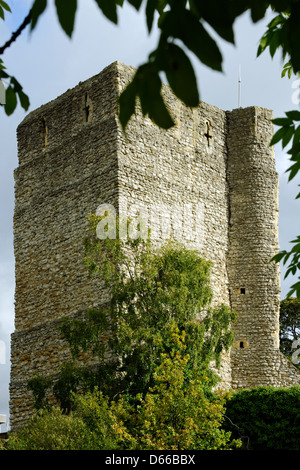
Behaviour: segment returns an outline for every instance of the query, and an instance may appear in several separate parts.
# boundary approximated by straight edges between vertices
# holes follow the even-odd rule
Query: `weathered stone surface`
[[[222,374],[224,388],[253,387],[259,385],[289,386],[300,382],[300,376],[295,367],[286,360],[279,351],[279,319],[280,283],[278,266],[268,262],[278,250],[278,179],[273,151],[268,145],[272,134],[271,111],[255,107],[226,112],[202,102],[197,109],[186,108],[172,94],[168,87],[164,87],[164,97],[176,121],[176,126],[168,131],[161,130],[138,112],[129,123],[126,135],[122,133],[117,116],[117,97],[135,71],[117,61],[97,75],[28,115],[18,128],[19,166],[15,173],[15,212],[14,223],[16,268],[15,323],[11,353],[12,366],[10,390],[11,424],[13,428],[25,422],[32,410],[32,399],[26,387],[27,380],[37,373],[56,376],[61,362],[70,358],[66,345],[57,328],[59,319],[66,315],[79,315],[89,307],[101,304],[105,299],[99,281],[90,279],[83,263],[83,239],[87,232],[87,214],[94,213],[101,204],[111,204],[122,216],[139,216],[151,226],[154,241],[159,244],[170,235],[199,250],[200,255],[213,261],[212,282],[215,303],[225,303],[238,312],[235,341],[231,354],[224,358]]]

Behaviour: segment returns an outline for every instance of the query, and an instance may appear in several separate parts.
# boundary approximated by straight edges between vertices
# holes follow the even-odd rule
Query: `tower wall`
[[[154,244],[158,246],[171,237],[198,251],[200,256],[212,262],[211,279],[211,286],[213,293],[213,304],[230,304],[227,270],[229,198],[227,176],[227,146],[226,142],[227,126],[226,113],[220,109],[202,102],[197,109],[188,108],[175,98],[169,87],[163,86],[163,97],[177,125],[166,131],[157,127],[149,118],[144,116],[138,110],[129,123],[125,134],[119,129],[119,208],[122,215],[133,217],[141,217],[151,229],[151,237]],[[231,383],[230,357],[226,356],[222,362],[222,387],[229,388]],[[123,89],[133,73],[132,69],[119,64],[120,89]]]
[[[270,111],[254,108],[226,112],[202,102],[195,110],[184,107],[172,94],[168,86],[163,89],[164,98],[177,124],[167,132],[157,128],[149,118],[144,118],[138,110],[132,119],[124,136],[117,118],[117,97],[131,77],[135,69],[116,62],[96,76],[28,115],[18,128],[19,166],[15,172],[14,244],[16,265],[15,324],[11,349],[10,418],[12,429],[25,423],[32,411],[32,397],[27,388],[27,381],[36,374],[56,376],[63,361],[70,359],[68,348],[58,331],[58,320],[65,315],[80,316],[89,308],[101,304],[105,299],[100,282],[90,278],[83,264],[83,241],[87,231],[87,216],[103,204],[109,203],[122,215],[130,217],[139,215],[152,229],[153,242],[158,245],[171,236],[198,250],[201,256],[213,262],[211,282],[215,303],[225,303],[237,311],[236,346],[224,359],[222,372],[223,386],[227,388],[273,384],[280,385],[300,382],[295,368],[280,355],[278,347],[279,276],[276,265],[267,263],[278,248],[277,232],[278,182],[272,150],[267,146],[272,133]]]
[[[10,421],[12,429],[25,422],[32,410],[32,396],[27,389],[27,381],[37,373],[44,376],[56,375],[62,362],[70,359],[69,351],[58,331],[58,320],[65,315],[78,315],[104,299],[98,282],[90,279],[87,270],[83,265],[83,240],[87,233],[87,215],[93,212],[101,200],[117,205],[118,198],[117,123],[117,90],[115,69],[109,68],[102,73],[28,115],[18,128],[19,165],[15,172],[14,248],[15,252],[15,329],[11,341]]]
[[[274,373],[272,365],[274,352],[279,346],[280,273],[278,265],[269,261],[278,251],[278,177],[275,167],[273,148],[268,146],[272,136],[272,112],[267,110],[252,107],[245,109],[239,109],[228,113],[228,176],[230,199],[230,210],[229,229],[230,247],[228,255],[228,268],[232,308],[238,312],[239,320],[235,330],[235,346],[232,351],[233,385],[237,387],[251,387],[257,384],[270,384]]]
[[[235,328],[235,342],[231,352],[232,388],[250,388],[260,386],[284,387],[300,383],[300,374],[296,369],[279,350],[280,277],[279,265],[269,261],[279,251],[278,232],[278,195],[279,189],[273,147],[268,146],[273,134],[273,114],[270,110],[254,107],[238,109],[228,113],[228,133],[227,137],[228,155],[229,213],[229,248],[227,261],[231,306],[238,314],[238,320]]]

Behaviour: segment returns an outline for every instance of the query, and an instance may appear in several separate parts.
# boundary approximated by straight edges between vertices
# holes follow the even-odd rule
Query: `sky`
[[[17,41],[2,56],[9,73],[19,80],[31,100],[30,112],[94,75],[116,60],[137,67],[143,62],[155,47],[158,34],[155,29],[148,35],[143,10],[139,13],[129,5],[120,10],[118,26],[114,25],[104,18],[94,0],[79,0],[74,33],[71,40],[67,37],[58,24],[53,0],[49,0],[47,9],[33,34],[27,29]],[[256,57],[258,43],[273,15],[270,11],[266,17],[254,26],[247,12],[235,22],[235,46],[218,39],[223,56],[223,73],[211,71],[191,56],[197,77],[201,99],[224,110],[231,110],[238,107],[238,87],[239,67],[241,70],[241,107],[258,106],[273,109],[275,117],[283,117],[285,112],[300,106],[292,100],[297,92],[295,78],[281,78],[282,60],[278,53],[272,61],[268,52]],[[0,426],[2,433],[9,427],[9,408],[10,336],[14,329],[14,257],[13,246],[14,170],[18,165],[16,134],[17,127],[27,113],[20,106],[10,118],[0,108],[0,413],[7,416],[8,424]],[[290,163],[287,154],[283,152],[280,145],[275,145],[276,166],[280,179],[279,208],[279,235],[280,249],[290,249],[290,243],[300,232],[299,208],[300,200],[295,201],[300,181],[288,182],[286,171]],[[0,47],[6,42],[22,22],[29,10],[33,0],[6,0],[14,13],[6,15],[6,21],[0,23]],[[282,299],[286,296],[293,279],[289,277],[284,281],[284,269],[281,269]]]

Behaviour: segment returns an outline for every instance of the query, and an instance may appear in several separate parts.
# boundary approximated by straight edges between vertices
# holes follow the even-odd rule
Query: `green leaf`
[[[272,120],[273,124],[277,125],[278,126],[290,126],[292,124],[292,120],[290,118],[286,117],[287,118],[276,118]]]
[[[268,33],[264,33],[266,34],[261,38],[257,51],[257,57],[261,55],[267,47],[269,43],[269,37]]]
[[[184,102],[186,106],[195,107],[199,105],[199,97],[196,77],[190,60],[183,50],[178,46],[174,44],[168,44],[161,54],[160,60],[170,86],[177,97]]]
[[[196,15],[198,19],[202,18],[213,27],[218,34],[224,39],[234,44],[234,38],[233,23],[235,18],[231,11],[229,3],[222,0],[212,0],[208,2],[203,2],[203,0],[190,0],[190,8],[192,12]]]
[[[114,23],[117,24],[118,20],[117,11],[117,5],[116,0],[95,0],[98,6],[102,11],[102,12],[106,17],[107,18]]]
[[[294,127],[289,127],[286,131],[284,135],[283,134],[282,143],[282,148],[286,147],[286,146],[290,141],[292,138],[294,134]]]
[[[165,104],[161,95],[161,88],[162,84],[157,70],[150,64],[146,64],[139,67],[137,73],[138,87],[138,91],[142,109],[144,115],[148,114],[151,119],[161,128],[167,129],[173,126],[174,122]]]
[[[285,135],[288,129],[287,127],[282,127],[276,132],[271,140],[270,145],[271,146],[279,142]]]
[[[213,39],[207,32],[203,26],[191,12],[182,8],[177,8],[161,15],[159,22],[159,26],[164,34],[175,39],[177,38],[181,40],[189,50],[193,52],[204,64],[213,69],[218,71],[222,71],[222,56],[216,43]]]
[[[22,90],[22,86],[20,84],[15,78],[16,77],[11,77],[11,78],[10,82],[13,87],[14,91],[17,93]]]
[[[30,105],[29,97],[22,91],[22,90],[18,92],[19,99],[22,107],[25,111],[27,111]]]
[[[10,77],[4,70],[0,68],[0,78],[2,78],[9,79]]]
[[[264,17],[267,9],[268,9],[270,3],[262,0],[252,0],[251,5],[251,15],[252,21],[256,23],[258,21]]]
[[[290,161],[296,162],[300,161],[300,153],[298,152],[299,153],[295,153],[290,157]]]
[[[281,15],[278,15],[272,19],[268,24],[268,26],[267,24],[268,29],[274,29],[279,23],[280,25],[281,19]]]
[[[287,117],[294,121],[300,121],[300,111],[296,110],[291,110],[293,111],[286,112]]]
[[[290,78],[292,71],[291,66],[287,66],[285,67],[284,67],[281,74],[281,78],[285,77],[286,73],[288,73],[288,77]]]
[[[131,117],[135,112],[136,98],[138,93],[136,80],[133,79],[121,94],[119,98],[119,118],[124,131]]]
[[[299,49],[300,33],[299,25],[300,17],[300,6],[299,2],[293,2],[291,5],[291,13],[287,21],[287,37],[290,49],[291,63],[292,64],[294,73],[300,72],[300,47]]]
[[[271,38],[270,37],[269,46],[270,54],[273,59],[277,49],[280,48],[281,43],[280,42],[280,32],[278,31],[274,31]]]
[[[291,181],[297,174],[300,170],[300,162],[297,162],[287,169],[286,172],[290,172],[290,174],[288,180],[289,181]]]
[[[295,143],[297,144],[293,144],[292,148],[287,152],[288,154],[292,155],[296,154],[300,152],[300,142]]]
[[[287,297],[287,298],[292,297],[292,296],[294,292],[296,293],[296,297],[299,298],[300,298],[300,282],[298,282],[296,283],[291,286],[291,290],[288,292]]]
[[[4,0],[0,0],[0,6],[6,10],[6,11],[11,12],[11,8],[9,6]]]
[[[284,77],[288,72],[288,78],[291,78],[291,76],[293,69],[292,71],[292,66],[289,60],[285,65],[284,63],[283,69],[281,75],[281,77]]]
[[[162,84],[157,69],[151,64],[144,64],[138,68],[133,79],[121,94],[119,98],[119,116],[120,122],[124,130],[135,111],[136,99],[139,96],[143,114],[148,116],[160,127],[167,129],[174,125],[174,123],[164,102],[161,95],[161,88]]]
[[[291,250],[291,253],[300,253],[300,243],[298,243],[294,242],[296,243]]]
[[[268,24],[268,28],[262,37],[259,44],[257,52],[257,57],[270,45],[270,51],[271,57],[273,57],[277,49],[287,43],[285,36],[286,32],[286,25],[287,19],[281,12]],[[286,53],[285,47],[283,48],[283,57]]]
[[[280,252],[272,257],[270,261],[271,262],[279,263],[285,255],[287,253],[283,251],[281,252]]]
[[[5,112],[9,117],[15,111],[17,104],[17,99],[16,94],[11,86],[9,86],[6,91],[6,103],[4,106]]]
[[[140,8],[143,0],[128,0],[129,3],[138,11]]]
[[[158,8],[159,0],[149,0],[147,1],[146,10],[146,16],[147,26],[149,33],[151,32],[153,24],[155,11]]]
[[[77,7],[77,0],[55,0],[56,9],[60,25],[68,36],[71,37],[73,32]]]
[[[47,6],[47,0],[35,0],[33,5],[31,9],[31,31],[36,27],[39,17],[40,17],[46,8]]]
[[[1,0],[0,1],[0,17],[4,20],[5,20],[5,16],[4,11],[5,10],[9,12],[11,12],[11,10],[7,3],[5,1]]]

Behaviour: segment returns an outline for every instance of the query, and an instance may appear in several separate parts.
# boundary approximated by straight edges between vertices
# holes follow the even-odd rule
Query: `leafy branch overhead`
[[[211,0],[207,2],[200,0],[89,0],[95,1],[101,12],[111,23],[118,24],[120,8],[129,4],[138,11],[144,9],[147,28],[150,34],[155,24],[158,28],[159,39],[156,47],[149,55],[147,60],[137,68],[135,75],[119,97],[119,118],[124,131],[134,113],[139,102],[143,115],[148,116],[161,128],[167,129],[173,126],[174,122],[161,93],[163,78],[167,81],[175,95],[187,106],[194,107],[198,105],[200,98],[197,81],[191,59],[195,58],[212,70],[222,72],[223,58],[217,39],[219,38],[235,45],[234,24],[237,18],[246,12],[250,13],[253,24],[265,17],[270,8],[274,15],[259,43],[257,57],[268,49],[272,58],[279,50],[284,61],[282,76],[290,76],[300,74],[300,0]],[[272,145],[282,140],[283,148],[293,139],[292,149],[288,152],[291,156],[290,179],[294,178],[300,168],[300,129],[293,123],[299,120],[298,111],[289,111],[283,121],[278,120],[273,122],[281,127],[272,140]],[[29,107],[29,100],[18,80],[7,72],[3,62],[0,58],[0,78],[6,83],[6,103],[3,108],[8,116],[15,111],[18,101],[26,111]],[[73,35],[78,4],[78,0],[53,0],[56,10],[59,24],[70,39]],[[31,32],[36,28],[48,5],[48,0],[34,0],[28,15],[18,29],[0,49],[1,56],[21,34],[29,23]],[[0,0],[0,18],[5,21],[5,15],[10,12],[10,7],[4,0]],[[297,283],[297,291],[300,296],[300,283]]]
[[[197,106],[199,102],[199,95],[196,78],[189,54],[195,55],[203,64],[215,70],[222,72],[222,55],[218,45],[206,26],[212,27],[219,36],[229,42],[234,44],[233,23],[238,16],[250,9],[253,22],[257,21],[263,17],[268,6],[268,2],[248,1],[233,2],[228,0],[213,0],[205,4],[199,0],[182,1],[168,0],[127,0],[138,12],[144,5],[148,32],[152,31],[153,25],[156,20],[160,33],[160,37],[157,47],[149,56],[147,61],[139,67],[132,82],[120,97],[120,120],[124,130],[134,112],[137,100],[140,100],[142,110],[144,115],[149,115],[156,124],[163,128],[169,128],[174,124],[173,120],[161,95],[161,73],[165,74],[167,80],[176,96],[188,106]],[[78,4],[77,0],[54,0],[59,23],[70,39],[73,34]],[[125,0],[94,0],[104,16],[110,21],[117,25],[119,9],[125,4]],[[14,83],[10,83],[10,87],[7,93],[5,110],[8,115],[12,114],[16,107],[18,95],[21,104],[26,111],[29,106],[29,98],[19,94],[19,87],[15,88]],[[29,15],[30,31],[34,30],[47,7],[48,0],[34,0]],[[10,11],[9,6],[2,0],[0,0],[0,16],[4,20],[4,10]],[[7,44],[11,44],[21,33],[27,24],[23,24]],[[0,79],[11,79],[7,72],[2,68]]]
[[[9,6],[4,0],[0,0],[0,18],[4,20],[5,18],[5,11],[11,12],[11,10]]]
[[[191,61],[191,56],[195,56],[202,63],[212,69],[221,72],[223,59],[219,46],[210,31],[211,27],[217,36],[235,45],[233,26],[236,18],[249,10],[253,22],[257,22],[265,16],[267,10],[270,6],[280,14],[274,19],[260,45],[260,53],[269,45],[271,54],[279,47],[283,47],[283,53],[290,55],[293,69],[300,68],[299,54],[294,46],[298,33],[299,4],[290,0],[276,0],[271,2],[256,0],[241,0],[237,3],[230,0],[213,0],[206,2],[199,0],[127,0],[138,12],[144,6],[148,31],[151,32],[156,21],[160,35],[156,49],[150,53],[147,61],[138,68],[132,81],[120,96],[120,121],[124,130],[135,111],[137,100],[139,100],[143,114],[149,116],[159,126],[166,129],[172,127],[174,122],[161,94],[162,80],[161,75],[164,74],[168,83],[175,94],[185,105],[193,107],[199,104],[199,92],[194,70]],[[54,0],[59,24],[70,39],[73,34],[78,4],[78,0]],[[118,24],[118,15],[126,0],[94,0],[104,16],[114,24]],[[11,114],[17,106],[17,95],[23,108],[28,110],[30,100],[19,93],[20,87],[15,88],[13,81],[7,94],[6,114]],[[48,0],[34,0],[29,14],[30,31],[34,30],[47,7]],[[10,11],[9,6],[2,0],[0,0],[0,16],[4,20],[4,10]],[[8,79],[12,78],[2,68],[0,78]],[[12,37],[17,37],[26,26],[22,25]]]
[[[297,175],[300,170],[300,111],[296,110],[292,110],[285,113],[286,116],[282,118],[277,118],[273,120],[274,124],[280,127],[275,133],[271,141],[270,145],[274,145],[280,141],[283,149],[291,142],[291,147],[287,152],[290,157],[291,164],[286,171],[289,175],[288,180],[290,181]],[[282,250],[271,259],[276,262],[283,261],[284,266],[290,258],[290,263],[285,273],[285,278],[290,274],[294,275],[300,271],[300,235],[295,240],[290,241],[294,245],[290,251]],[[292,285],[287,297],[292,296],[294,292],[300,299],[300,280]],[[299,192],[295,199],[300,199],[300,192]]]

